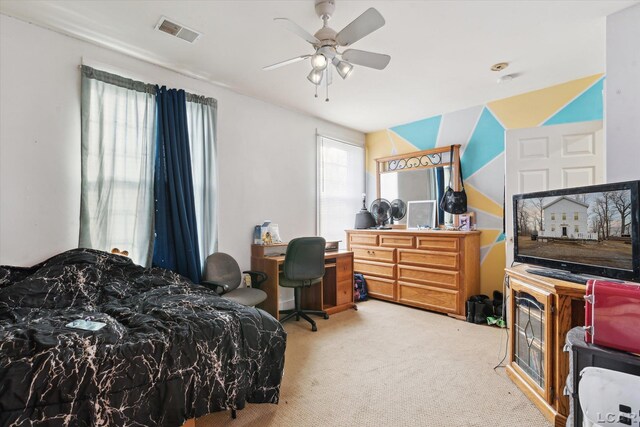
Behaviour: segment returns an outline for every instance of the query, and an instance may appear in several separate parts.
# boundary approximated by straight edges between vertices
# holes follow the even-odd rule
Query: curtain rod
[[[102,78],[97,78],[94,76],[87,76],[90,78],[94,78],[101,81],[130,89],[136,90],[147,93],[151,93],[152,88],[155,92],[155,87],[160,85],[149,83],[147,83],[120,76],[116,74],[101,70],[85,64],[79,64],[77,68],[82,71],[84,67],[100,74]],[[203,104],[217,107],[217,99],[203,95],[193,94],[185,91],[187,101],[189,102]],[[139,85],[143,85],[148,86],[143,88]]]

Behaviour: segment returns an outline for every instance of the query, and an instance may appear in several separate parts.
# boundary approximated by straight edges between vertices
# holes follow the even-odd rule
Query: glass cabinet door
[[[549,402],[551,386],[551,369],[550,365],[551,349],[550,335],[552,323],[551,314],[551,295],[529,287],[516,280],[511,279],[510,283],[512,326],[511,366],[542,396]]]

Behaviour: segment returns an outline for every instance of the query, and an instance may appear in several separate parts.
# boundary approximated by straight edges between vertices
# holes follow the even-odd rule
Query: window
[[[551,213],[551,220],[555,221],[556,217],[555,219],[555,213]]]
[[[575,225],[574,230],[575,233],[579,233],[579,226],[577,225]]]
[[[579,214],[580,213],[576,212],[574,214],[574,220],[579,220]]]
[[[108,251],[115,247],[128,251],[133,262],[146,266],[151,265],[154,243],[154,213],[155,209],[154,188],[158,188],[154,169],[158,123],[156,115],[156,86],[132,80],[89,67],[82,66],[82,134],[81,205],[79,246]],[[186,112],[194,196],[194,206],[201,262],[216,249],[217,240],[216,195],[217,186],[215,165],[216,155],[215,131],[217,104],[214,99],[186,94]]]
[[[566,220],[566,213],[562,213],[562,219],[563,221]]]
[[[79,246],[109,251],[114,247],[128,251],[134,262],[148,266],[152,244],[154,199],[153,194],[155,127],[155,87],[83,67],[82,90],[82,187],[80,233]]]
[[[555,231],[555,227],[553,224],[551,227],[551,231],[554,232]]]
[[[364,151],[363,147],[320,136],[318,136],[318,234],[330,241],[341,240],[340,247],[346,247],[345,230],[354,227],[355,214],[362,207],[362,195],[365,191]]]

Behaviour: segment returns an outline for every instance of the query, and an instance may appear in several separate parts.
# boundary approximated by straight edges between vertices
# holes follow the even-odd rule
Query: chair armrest
[[[268,276],[264,272],[256,271],[243,271],[243,274],[249,274],[251,277],[252,286],[257,288],[259,289],[262,283],[267,280]]]
[[[200,284],[214,290],[219,295],[221,295],[225,293],[229,290],[229,286],[228,285],[212,281],[201,281]]]

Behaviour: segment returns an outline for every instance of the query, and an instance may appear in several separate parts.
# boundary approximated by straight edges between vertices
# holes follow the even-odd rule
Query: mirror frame
[[[447,166],[451,166],[451,176],[456,178],[452,180],[454,191],[460,191],[460,186],[459,171],[460,163],[459,153],[461,145],[457,144],[453,146],[453,159],[444,160],[449,157],[452,146],[441,147],[433,149],[411,152],[399,155],[384,157],[376,159],[376,190],[377,198],[381,198],[380,178],[383,173],[410,171],[420,169],[424,169]]]

